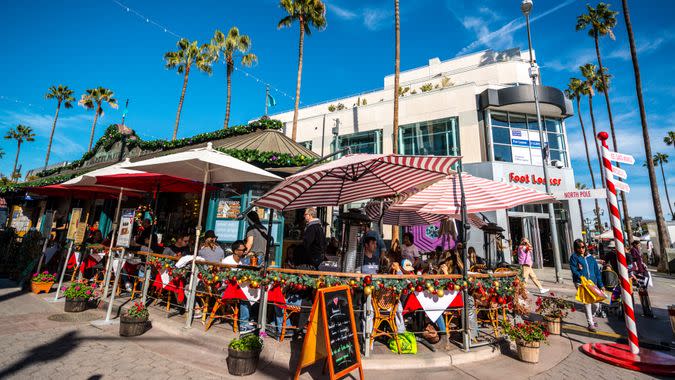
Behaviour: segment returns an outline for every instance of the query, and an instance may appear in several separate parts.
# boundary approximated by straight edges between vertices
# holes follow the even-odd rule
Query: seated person
[[[222,248],[217,244],[217,237],[212,229],[205,232],[205,239],[203,244],[198,252],[198,256],[203,257],[206,261],[213,262],[221,262],[224,258],[224,252]]]
[[[162,253],[165,255],[174,256],[179,258],[183,256],[186,256],[191,254],[189,246],[190,239],[190,235],[186,233],[177,234],[175,242],[171,246],[165,247]]]
[[[377,248],[377,238],[370,236],[366,236],[364,239],[364,250],[363,263],[361,269],[361,273],[368,274],[375,274],[378,272],[380,260],[378,252],[376,252]]]
[[[470,267],[485,268],[486,264],[484,259],[482,257],[478,256],[474,247],[469,247],[468,250],[468,258],[469,256]]]
[[[443,260],[439,267],[439,272],[442,274],[462,274],[464,267],[463,263],[457,250],[453,249],[453,250],[449,251],[449,255]]]
[[[222,259],[222,263],[228,265],[237,266],[244,265],[242,260],[246,255],[246,248],[245,244],[242,240],[238,240],[232,243],[231,247],[233,254]],[[241,301],[239,304],[239,313],[240,333],[247,333],[253,331],[255,325],[250,322],[250,317],[252,306],[248,301]],[[257,303],[253,306],[257,309],[258,304]]]
[[[410,260],[413,264],[414,267],[416,267],[420,264],[420,260],[421,256],[418,248],[414,244],[414,238],[412,233],[408,232],[403,234],[403,245],[401,246],[401,250],[402,258]]]
[[[395,274],[402,275],[415,274],[414,268],[411,262],[407,259],[403,259],[401,263],[401,264],[394,262],[392,265],[392,273]]]

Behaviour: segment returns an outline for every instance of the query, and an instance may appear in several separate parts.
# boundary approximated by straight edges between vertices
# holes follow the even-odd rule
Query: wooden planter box
[[[85,310],[86,310],[87,306],[88,300],[83,298],[76,298],[74,299],[66,298],[64,306],[64,311],[67,312],[81,312]]]
[[[125,315],[120,316],[120,321],[119,336],[130,337],[142,335],[148,328],[148,318],[142,318],[142,319],[130,317]]]
[[[237,376],[244,376],[252,374],[256,371],[261,351],[262,350],[239,351],[228,348],[228,356],[226,360],[229,374]]]
[[[531,363],[539,363],[539,358],[540,342],[525,342],[519,341],[516,342],[518,355],[520,360],[524,362]]]
[[[54,283],[55,282],[31,282],[31,289],[33,293],[38,294],[42,292],[49,293]]]
[[[548,332],[553,335],[560,335],[561,333],[561,326],[562,322],[561,318],[553,318],[545,317],[543,318],[547,327]]]

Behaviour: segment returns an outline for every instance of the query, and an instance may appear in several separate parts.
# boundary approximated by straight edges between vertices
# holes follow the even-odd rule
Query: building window
[[[399,153],[409,155],[423,155],[454,156],[459,154],[459,146],[457,136],[457,118],[454,117],[403,125],[399,127]]]
[[[312,150],[312,142],[310,139],[309,141],[299,142],[298,144],[308,149],[308,150]]]
[[[335,142],[335,146],[337,146],[337,150],[341,150],[348,147],[351,149],[351,153],[359,153],[378,154],[382,152],[381,145],[382,147],[382,130],[375,130],[371,131],[360,132],[346,135],[337,136]]]
[[[507,112],[489,111],[492,132],[493,160],[523,164],[542,165],[541,148],[536,116]],[[542,121],[545,131],[544,135],[549,147],[550,160],[557,160],[562,162],[564,166],[569,166],[567,156],[561,119],[545,117]]]

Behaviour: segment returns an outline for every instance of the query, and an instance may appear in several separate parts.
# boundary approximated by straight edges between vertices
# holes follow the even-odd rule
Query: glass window
[[[509,114],[510,126],[512,128],[516,128],[527,129],[527,125],[525,116],[524,115],[516,114]]]
[[[508,122],[508,114],[504,113],[491,112],[491,123],[493,127],[498,126],[503,127],[507,127],[507,129],[509,125]]]
[[[422,122],[400,126],[400,135],[399,150],[402,154],[419,155],[456,155],[459,153],[456,128],[457,122],[457,118],[447,118]]]
[[[496,127],[493,126],[492,131],[493,139],[493,143],[500,144],[511,144],[510,131],[508,128],[504,128]]]
[[[381,130],[376,130],[374,131],[369,131],[340,136],[337,137],[337,145],[339,150],[349,147],[351,148],[351,153],[363,153],[376,154],[381,153]]]
[[[564,164],[563,165],[567,166],[566,154],[564,151],[552,150],[550,152],[550,160],[556,160],[560,161]]]
[[[549,147],[551,149],[559,150],[563,150],[565,149],[563,136],[561,134],[553,133],[548,133],[547,135]]]
[[[494,147],[494,160],[497,161],[512,162],[512,158],[511,147],[507,145],[500,145],[496,144],[492,147]]]
[[[547,132],[561,133],[561,125],[560,120],[548,118],[544,118],[545,128]]]
[[[527,118],[530,131],[531,130],[538,131],[538,124],[537,119],[535,115],[528,115]]]

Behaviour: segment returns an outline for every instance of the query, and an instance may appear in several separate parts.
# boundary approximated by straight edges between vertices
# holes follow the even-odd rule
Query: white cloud
[[[355,18],[358,16],[357,13],[341,7],[333,3],[327,3],[326,5],[329,11],[333,14],[339,18],[347,20],[350,20]]]
[[[374,31],[378,30],[384,26],[393,23],[393,10],[391,6],[383,7],[379,7],[349,8],[340,6],[334,2],[326,3],[327,8],[331,15],[333,15],[340,19],[347,21],[358,20],[369,30]]]
[[[577,72],[581,75],[579,67],[587,63],[596,63],[596,55],[594,49],[581,49],[576,51],[570,56],[564,59],[556,59],[549,61],[542,62],[542,69],[551,69],[557,71]]]
[[[476,50],[481,47],[487,47],[495,49],[501,49],[507,47],[512,47],[513,41],[513,33],[521,29],[527,25],[521,16],[510,21],[496,30],[490,31],[487,27],[478,29],[472,21],[469,28],[476,33],[477,39],[460,50],[456,55],[462,55]],[[531,18],[530,22],[534,22],[541,18],[546,16],[574,2],[576,0],[567,0],[562,3]]]
[[[642,38],[637,40],[637,54],[648,54],[657,50],[662,46],[675,38],[675,33],[665,32],[661,36],[653,38]],[[626,61],[630,60],[631,58],[630,52],[628,44],[624,44],[621,47],[614,50],[608,54],[608,58],[620,59]]]

